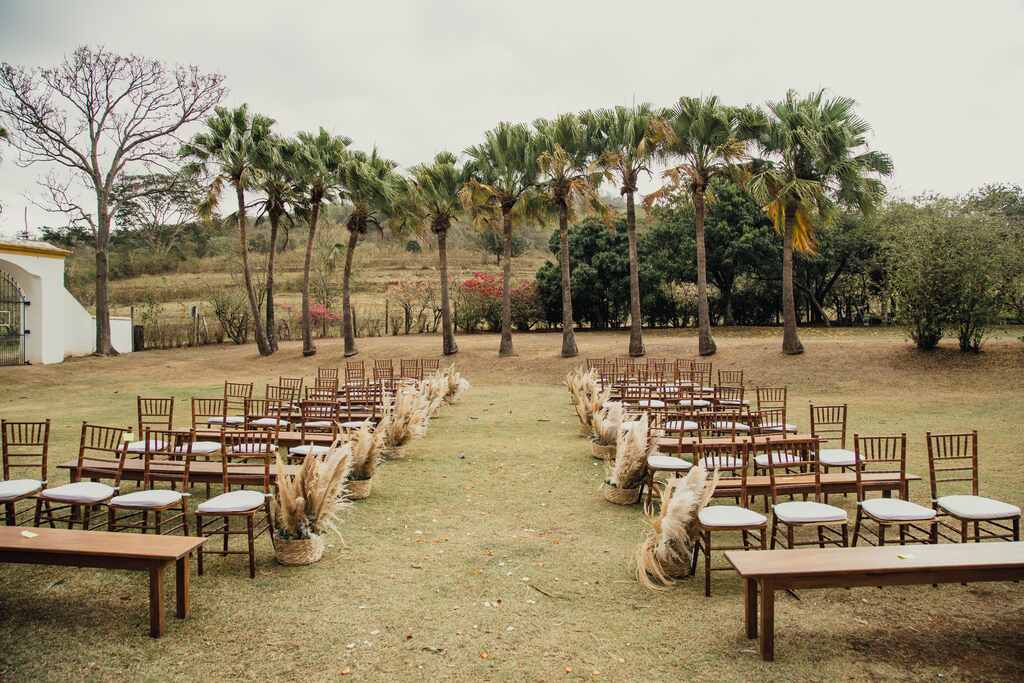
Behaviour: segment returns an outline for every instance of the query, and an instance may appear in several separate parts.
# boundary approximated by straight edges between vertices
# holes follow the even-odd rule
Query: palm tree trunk
[[[266,284],[266,333],[269,346],[274,353],[279,349],[276,334],[276,327],[273,292],[274,288],[274,274],[278,232],[279,228],[280,214],[274,210],[268,211],[270,224],[270,248],[267,259]]]
[[[303,352],[304,357],[315,355],[317,350],[313,340],[310,307],[310,276],[311,262],[315,235],[320,207],[320,199],[314,196],[309,219],[309,232],[305,250],[303,272],[302,303],[302,318]]]
[[[642,320],[641,316],[636,229],[636,221],[633,191],[627,191],[626,196],[626,203],[630,296],[630,323],[629,356],[643,356],[645,352],[642,335]]]
[[[795,213],[787,209],[785,216],[783,254],[783,268],[782,277],[784,332],[783,349],[784,353],[793,355],[802,353],[804,349],[798,337],[793,274],[793,232],[795,221]]]
[[[243,279],[250,307],[251,316],[254,323],[254,334],[259,354],[265,356],[273,353],[268,342],[260,315],[259,306],[252,280],[248,256],[247,233],[247,220],[245,214],[245,206],[244,193],[241,187],[236,185],[236,196],[238,204],[238,211],[237,215],[243,272]]]
[[[358,231],[350,229],[348,245],[343,272],[342,295],[342,326],[344,342],[344,356],[349,357],[357,354],[355,346],[352,313],[350,301],[350,282],[354,251],[358,240]]]
[[[449,293],[447,253],[446,239],[447,235],[447,228],[443,228],[437,231],[437,238],[439,262],[441,295],[442,339],[442,349],[443,355],[452,355],[458,353],[458,347],[454,335]]]
[[[499,356],[510,356],[514,354],[511,330],[511,271],[512,249],[512,232],[511,207],[502,207],[503,231],[504,240],[503,249],[503,281],[501,311],[501,339],[499,349]]]
[[[699,341],[698,348],[699,355],[704,356],[713,355],[716,351],[716,345],[712,336],[707,288],[707,271],[704,224],[706,207],[705,206],[704,186],[694,186],[693,197],[695,212],[695,231],[697,270],[698,310]]]
[[[574,331],[574,320],[572,308],[570,261],[568,237],[568,206],[563,199],[559,204],[560,256],[559,260],[561,273],[562,305],[563,318],[562,323],[562,357],[575,357],[578,353]]]

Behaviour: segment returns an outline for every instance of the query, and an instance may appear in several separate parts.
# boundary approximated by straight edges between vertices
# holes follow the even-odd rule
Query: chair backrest
[[[283,409],[287,408],[289,403],[301,400],[301,388],[278,385],[266,385],[265,390],[265,399],[269,401],[274,401],[280,403]]]
[[[898,435],[878,436],[862,436],[854,433],[854,444],[855,462],[859,465],[855,467],[858,500],[865,500],[865,489],[862,475],[866,472],[881,473],[898,475],[900,481],[904,482],[906,478],[906,433]],[[902,485],[899,490],[903,490]]]
[[[336,385],[339,379],[339,369],[336,367],[318,367],[316,379],[318,381],[315,383],[319,386],[321,380],[333,381]]]
[[[744,374],[743,370],[718,370],[718,386],[729,387],[738,387],[742,388],[744,385]]]
[[[928,454],[931,493],[933,500],[940,496],[939,484],[969,482],[971,495],[979,495],[980,487],[979,476],[977,430],[967,433],[934,434],[928,431],[926,435]]]
[[[419,360],[424,374],[432,373],[438,371],[439,369],[440,360],[436,358],[424,358]]]
[[[389,361],[387,366],[380,367],[376,367],[376,363],[381,361],[375,361],[375,366],[373,370],[373,380],[381,382],[393,382],[395,378],[394,374],[394,370]]]
[[[818,406],[811,403],[810,412],[811,434],[819,438],[822,443],[827,443],[832,446],[844,449],[846,448],[847,414],[847,404]]]
[[[251,484],[253,475],[260,478],[264,494],[270,492],[270,467],[277,454],[278,446],[276,433],[265,430],[246,430],[224,434],[222,442],[221,460],[222,466],[222,483],[225,491],[229,490],[231,485],[240,483]],[[254,465],[258,468],[253,472]]]
[[[740,481],[740,505],[744,507],[748,506],[747,475],[751,449],[749,445],[745,443],[711,444],[698,443],[694,450],[694,464],[703,463],[710,475],[715,469],[722,469],[731,472],[738,472]],[[733,464],[739,462],[738,466]]]
[[[714,388],[714,402],[720,406],[724,405],[731,406],[742,406],[744,398],[744,390],[742,386],[737,386],[719,385]]]
[[[422,380],[423,376],[423,369],[419,359],[402,359],[400,362],[400,377],[405,379]]]
[[[785,407],[777,407],[775,408],[763,408],[758,410],[752,414],[755,419],[753,427],[756,434],[772,434],[785,433],[786,417],[786,411]]]
[[[305,400],[300,403],[301,421],[300,430],[300,438],[306,444],[306,436],[313,434],[330,434],[336,438],[341,420],[341,407],[337,400]]]
[[[187,489],[192,454],[191,449],[192,444],[195,440],[195,431],[191,429],[187,435],[169,430],[146,428],[142,435],[143,447],[142,456],[144,463],[143,488],[149,488],[153,481],[153,464],[175,460],[183,461],[183,471],[179,474],[176,469],[162,468],[160,473],[163,480],[181,481]],[[122,450],[122,460],[127,457],[127,452]]]
[[[80,480],[83,476],[83,471],[86,459],[94,463],[101,463],[101,467],[107,467],[116,471],[115,482],[115,487],[120,483],[123,470],[124,457],[127,450],[126,438],[130,433],[130,429],[122,427],[114,427],[95,425],[84,422],[82,424],[78,458],[76,470]]]
[[[758,410],[772,408],[781,408],[785,409],[787,406],[787,387],[756,387],[756,405]]]
[[[777,441],[770,439],[754,447],[755,451],[759,451],[767,454],[767,465],[772,503],[777,503],[782,495],[798,490],[802,493],[806,492],[808,476],[813,480],[814,502],[821,502],[821,472],[819,460],[820,441],[816,438],[797,439],[781,437]]]
[[[713,384],[712,375],[712,362],[707,362],[691,361],[690,368],[695,377],[694,380],[705,386],[710,386]]]
[[[2,479],[29,478],[21,475],[23,470],[37,471],[39,480],[46,481],[48,474],[48,452],[50,429],[50,419],[39,422],[24,422],[0,420],[0,454],[2,454]]]
[[[219,398],[200,398],[192,397],[191,402],[192,422],[191,429],[199,429],[208,428],[209,424],[208,419],[214,417],[225,418],[227,413],[226,400]],[[223,427],[223,422],[218,426]]]
[[[357,381],[360,382],[366,379],[364,362],[360,360],[358,361],[347,361],[345,367],[345,376],[346,384]]]
[[[173,429],[173,418],[174,398],[149,398],[137,396],[137,432],[140,436],[149,427],[168,430]]]
[[[306,387],[306,394],[308,398],[311,389],[334,392],[336,393],[339,385],[339,380],[337,377],[333,378],[322,378],[318,377],[313,387]]]
[[[389,359],[374,359],[374,369],[389,370],[393,370],[393,360]]]
[[[300,396],[304,382],[304,378],[300,377],[287,377],[279,376],[278,386],[290,389],[294,392],[296,396]]]
[[[230,414],[241,415],[244,410],[244,403],[246,399],[252,398],[253,394],[253,383],[238,383],[225,381],[224,388],[225,411]]]
[[[334,386],[322,387],[323,386],[306,387],[305,392],[305,399],[310,400],[331,401],[335,400],[338,394],[338,390],[336,382]]]

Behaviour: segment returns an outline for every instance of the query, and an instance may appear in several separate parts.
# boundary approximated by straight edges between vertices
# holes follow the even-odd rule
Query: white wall
[[[64,289],[64,320],[65,320],[63,357],[89,355],[95,351],[95,325],[94,318],[77,300],[68,290]]]
[[[111,341],[115,350],[120,353],[129,353],[133,351],[132,326],[132,322],[130,318],[126,317],[111,317],[110,321],[111,329]],[[93,317],[93,331],[95,331],[95,320]]]

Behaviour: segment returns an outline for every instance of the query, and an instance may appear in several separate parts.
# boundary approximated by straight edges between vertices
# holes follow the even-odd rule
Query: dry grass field
[[[193,616],[188,622],[169,619],[167,636],[157,641],[146,636],[146,579],[140,574],[80,569],[0,565],[0,680],[495,680],[1021,680],[1024,676],[1024,593],[1016,584],[808,591],[777,601],[777,662],[766,665],[743,635],[741,584],[730,572],[715,573],[713,598],[703,598],[701,575],[659,595],[643,591],[630,574],[629,559],[646,526],[639,509],[608,505],[597,493],[604,474],[579,432],[561,380],[574,362],[557,358],[560,340],[554,333],[515,336],[518,357],[498,360],[496,335],[460,337],[457,361],[474,386],[461,403],[445,409],[426,435],[378,472],[372,498],[355,504],[343,517],[343,539],[335,539],[321,563],[301,569],[277,566],[268,538],[258,542],[258,578],[248,580],[242,557],[212,559],[207,575],[193,581]],[[1024,506],[1023,351],[1019,330],[1001,333],[980,355],[962,355],[948,347],[926,355],[914,352],[898,332],[885,330],[804,330],[805,355],[782,357],[779,330],[719,330],[716,368],[745,368],[748,384],[789,385],[790,420],[807,427],[807,402],[848,402],[852,434],[908,433],[911,472],[927,476],[924,431],[980,430],[983,493]],[[314,375],[317,365],[340,365],[340,344],[331,339],[316,357],[301,359],[299,344],[287,344],[271,359],[259,359],[252,345],[149,352],[113,359],[82,359],[51,367],[0,368],[0,415],[7,418],[54,418],[54,463],[72,458],[80,422],[131,424],[136,394],[176,396],[177,423],[185,423],[189,395],[214,395],[226,377],[266,383],[280,375]],[[359,339],[363,358],[435,356],[441,344],[437,336]],[[697,344],[692,331],[647,333],[649,355],[690,358]],[[626,348],[626,333],[580,334],[581,357],[621,354]],[[927,503],[926,484],[915,484],[912,499]]]

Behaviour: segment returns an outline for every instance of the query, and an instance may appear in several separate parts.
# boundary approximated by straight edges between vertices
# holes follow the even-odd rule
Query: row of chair
[[[690,382],[704,386],[713,386],[713,366],[712,362],[683,359],[672,359],[651,357],[641,360],[628,357],[620,357],[615,359],[597,358],[587,359],[587,369],[595,371],[604,386],[631,381],[641,381],[662,382],[666,381],[683,382]],[[744,376],[743,370],[720,370],[717,376],[717,385],[732,386],[743,386]]]

